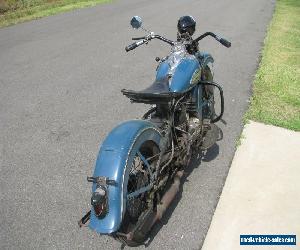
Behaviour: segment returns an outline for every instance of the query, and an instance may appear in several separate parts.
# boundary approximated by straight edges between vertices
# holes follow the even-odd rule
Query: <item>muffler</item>
[[[141,240],[144,240],[145,236],[151,229],[155,223],[159,220],[161,220],[164,214],[171,203],[174,199],[179,190],[181,182],[181,179],[183,175],[184,171],[182,170],[180,171],[179,171],[175,174],[173,183],[163,196],[155,211],[151,208],[145,213],[140,223],[137,223],[136,227],[130,232],[126,234],[118,232],[117,235],[121,237],[125,240],[128,245],[129,241],[131,243],[135,242],[140,243],[142,243]]]

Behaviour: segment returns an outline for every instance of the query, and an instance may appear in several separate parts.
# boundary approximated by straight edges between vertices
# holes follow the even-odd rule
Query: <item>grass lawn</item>
[[[51,15],[76,9],[86,7],[93,6],[101,3],[110,2],[110,0],[0,0],[0,27],[8,26],[14,24]]]
[[[294,130],[300,131],[300,0],[277,0],[275,13],[269,27],[262,55],[262,59],[254,81],[254,91],[249,110],[246,114],[245,118]]]

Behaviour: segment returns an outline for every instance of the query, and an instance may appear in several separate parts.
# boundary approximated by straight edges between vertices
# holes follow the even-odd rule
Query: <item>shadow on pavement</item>
[[[182,197],[183,188],[184,182],[188,182],[188,178],[195,168],[198,168],[202,161],[206,162],[214,160],[218,155],[219,153],[219,148],[218,144],[215,143],[213,146],[205,151],[199,152],[194,152],[191,159],[190,163],[188,166],[185,170],[184,175],[182,178],[181,182],[180,189],[175,198],[170,205],[164,215],[161,221],[157,222],[153,227],[149,235],[149,239],[145,245],[145,247],[148,247],[162,227],[168,223],[168,221],[171,217],[173,212],[177,206]],[[222,136],[222,130],[221,132],[221,138]]]

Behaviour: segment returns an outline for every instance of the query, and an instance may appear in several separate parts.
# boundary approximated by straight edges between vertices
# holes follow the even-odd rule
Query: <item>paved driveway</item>
[[[128,24],[132,15],[142,15],[146,27],[175,40],[177,20],[181,15],[192,14],[197,21],[197,35],[207,31],[213,31],[226,37],[232,42],[232,48],[227,49],[210,38],[200,43],[201,49],[211,52],[215,58],[215,79],[223,84],[226,99],[225,124],[220,124],[225,136],[200,163],[195,162],[180,194],[164,219],[154,230],[147,249],[199,249],[203,242],[226,178],[235,149],[235,141],[240,134],[242,116],[248,104],[253,79],[267,25],[271,18],[275,0],[226,0],[222,1],[186,0],[123,0],[112,3],[75,11],[0,29],[0,148],[1,152],[0,193],[0,249],[119,249],[121,244],[107,237],[101,237],[87,229],[78,230],[77,221],[89,208],[90,196],[90,185],[86,181],[86,176],[92,174],[100,142],[115,125],[127,119],[141,117],[146,106],[131,104],[120,92],[121,88],[141,89],[153,82],[156,63],[153,59],[157,56],[165,56],[169,50],[168,46],[157,41],[129,53],[124,52],[124,47],[131,42],[130,37],[142,35],[142,31],[133,31]]]

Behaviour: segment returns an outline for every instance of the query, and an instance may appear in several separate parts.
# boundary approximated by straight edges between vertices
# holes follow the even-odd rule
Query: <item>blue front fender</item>
[[[132,163],[133,159],[143,142],[150,140],[154,141],[158,146],[160,145],[161,135],[157,128],[150,121],[138,120],[132,120],[123,123],[114,128],[106,138],[101,147],[98,155],[93,177],[104,176],[114,180],[118,183],[114,186],[108,186],[108,198],[109,212],[102,220],[96,217],[92,207],[91,214],[91,218],[89,227],[99,233],[105,234],[109,234],[118,230],[121,224],[126,208],[127,187],[124,186],[124,182],[126,183],[128,176],[128,170]],[[96,189],[96,184],[94,184],[92,191]]]
[[[209,53],[205,52],[201,51],[203,52],[198,52],[197,51],[196,56],[198,59],[202,68],[206,68],[204,67],[206,66],[210,63],[214,63],[214,59],[213,58]]]

